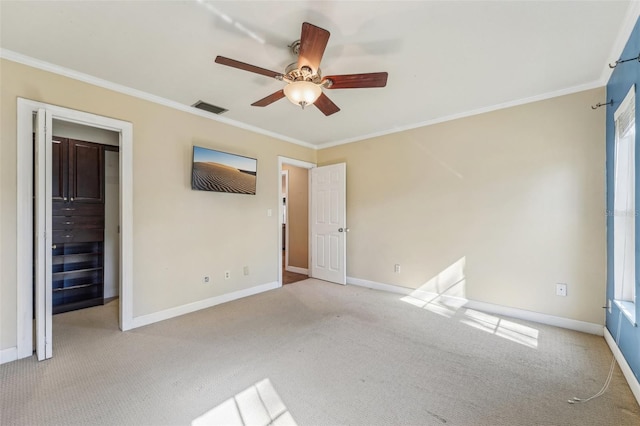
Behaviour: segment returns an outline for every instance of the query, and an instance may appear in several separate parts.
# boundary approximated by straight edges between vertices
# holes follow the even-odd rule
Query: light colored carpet
[[[116,325],[117,303],[54,316],[54,359],[38,363],[33,357],[0,366],[0,425],[78,424],[187,425],[193,421],[221,423],[325,425],[640,425],[640,410],[617,366],[609,391],[587,404],[571,405],[565,401],[574,396],[587,397],[597,392],[606,379],[612,356],[603,338],[529,322],[497,317],[465,309],[436,313],[403,301],[401,296],[352,286],[341,286],[309,279],[275,290],[124,333]],[[206,414],[223,413],[229,416],[214,420]],[[261,402],[262,413],[251,409],[251,403]]]

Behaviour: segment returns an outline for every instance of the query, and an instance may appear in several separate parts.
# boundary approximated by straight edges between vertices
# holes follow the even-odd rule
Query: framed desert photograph
[[[192,174],[192,189],[197,190],[256,195],[257,166],[257,160],[253,158],[238,155],[201,147],[194,146],[193,151]]]

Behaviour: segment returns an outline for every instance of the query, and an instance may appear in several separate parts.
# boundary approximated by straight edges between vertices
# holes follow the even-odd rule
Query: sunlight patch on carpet
[[[431,279],[405,297],[401,298],[402,301],[447,318],[461,317],[459,322],[474,328],[531,348],[538,348],[538,330],[488,314],[464,307],[469,302],[465,297],[466,283],[464,271],[466,258],[462,257]]]
[[[532,348],[537,348],[539,331],[533,328],[497,317],[492,315],[466,308],[464,312],[465,318],[461,319],[460,322],[475,328]]]
[[[191,426],[217,425],[240,426],[252,425],[261,426],[293,426],[298,425],[289,412],[271,383],[269,379],[264,379],[223,402],[192,421]]]

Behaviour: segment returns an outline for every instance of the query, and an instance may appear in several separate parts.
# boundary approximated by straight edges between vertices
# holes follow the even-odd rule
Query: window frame
[[[613,248],[614,266],[613,276],[614,296],[614,303],[618,307],[634,326],[637,326],[636,318],[637,308],[637,264],[635,256],[635,248],[638,242],[635,235],[637,226],[636,193],[637,176],[636,165],[636,156],[637,122],[635,112],[635,106],[636,96],[635,85],[632,85],[624,99],[614,113],[614,176],[613,189],[614,187],[613,220],[614,244]],[[630,181],[631,187],[629,190],[632,198],[632,214],[633,219],[632,226],[633,230],[632,235],[632,247],[630,251],[632,264],[633,276],[631,283],[631,291],[632,297],[620,297],[625,291],[620,286],[625,286],[624,282],[620,283],[616,275],[616,258],[615,249],[616,245],[615,230],[616,222],[621,223],[617,215],[626,215],[630,214],[627,210],[621,211],[616,210],[616,199],[618,184],[616,177],[618,170],[618,152],[620,141],[625,138],[629,131],[632,131],[631,146],[630,148],[632,157],[630,162],[631,172],[631,177]],[[620,118],[625,114],[634,122],[621,133],[619,129]],[[627,116],[622,118],[629,119]]]

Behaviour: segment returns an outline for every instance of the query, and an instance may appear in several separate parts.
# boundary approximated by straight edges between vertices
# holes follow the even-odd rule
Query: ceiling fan
[[[343,75],[322,76],[319,66],[330,35],[328,31],[304,21],[302,25],[301,38],[290,46],[293,53],[298,56],[298,60],[287,67],[284,73],[280,73],[217,55],[215,62],[220,64],[271,77],[288,84],[283,89],[253,103],[252,106],[264,107],[286,96],[293,103],[303,107],[312,104],[327,116],[340,111],[339,107],[335,104],[323,93],[322,89],[339,89],[385,87],[388,76],[387,72],[383,72]]]

